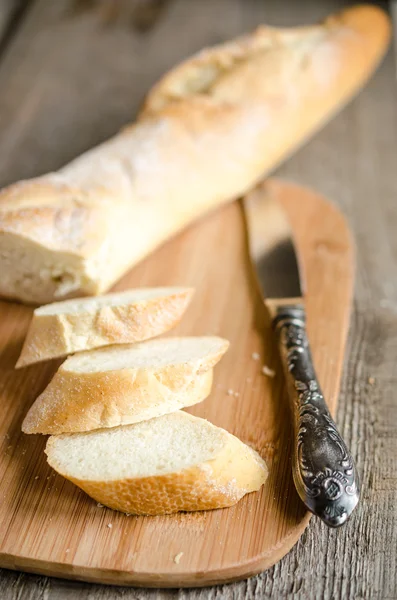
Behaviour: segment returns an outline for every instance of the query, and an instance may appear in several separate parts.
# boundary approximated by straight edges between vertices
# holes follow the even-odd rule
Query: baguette
[[[145,422],[87,433],[68,434],[49,437],[46,448],[47,460],[51,467],[78,486],[96,501],[113,509],[131,514],[144,515],[156,515],[181,511],[194,511],[220,508],[233,505],[245,494],[259,489],[266,479],[267,471],[265,463],[257,453],[234,436],[202,419],[180,411]]]
[[[385,13],[376,6],[356,6],[328,18],[322,25],[289,29],[259,28],[252,34],[200,53],[171,72],[149,94],[137,122],[108,141],[78,158],[57,172],[12,185],[0,192],[0,295],[30,303],[46,303],[61,298],[99,294],[106,290],[134,264],[179,230],[208,211],[243,194],[329,119],[366,81],[385,52],[390,38],[390,23]]]
[[[169,330],[178,323],[191,298],[193,290],[189,288],[142,288],[107,295],[97,298],[86,298],[53,303],[37,308],[34,312],[16,368],[23,367],[36,362],[62,357],[68,354],[118,343],[135,343],[157,336]]]
[[[22,430],[27,433],[59,434],[69,432],[83,432],[95,429],[135,423],[163,415],[200,402],[208,396],[211,390],[213,368],[230,345],[226,340],[215,337],[196,337],[178,338],[174,337],[147,341],[139,344],[112,346],[77,354],[68,358],[60,367],[52,380],[30,409],[22,425]]]

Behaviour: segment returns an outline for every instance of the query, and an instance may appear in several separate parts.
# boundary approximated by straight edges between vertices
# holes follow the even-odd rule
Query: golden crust
[[[245,494],[259,490],[266,480],[268,472],[265,463],[256,452],[244,444],[237,438],[229,434],[228,442],[218,456],[213,460],[179,472],[156,476],[110,481],[92,481],[77,479],[62,470],[52,456],[52,446],[57,440],[49,437],[46,448],[48,463],[58,472],[83,490],[96,501],[115,510],[131,514],[144,515],[156,515],[186,511],[208,510],[231,506],[240,500]]]
[[[155,337],[170,330],[179,322],[191,299],[194,290],[187,288],[180,291],[157,297],[137,302],[121,304],[115,306],[105,305],[99,306],[95,309],[91,308],[86,311],[72,314],[63,313],[50,315],[34,313],[27,334],[16,368],[23,367],[33,363],[60,357],[82,351],[117,343],[135,343]]]
[[[31,407],[22,424],[22,432],[27,433],[57,434],[88,431],[96,429],[135,423],[173,412],[181,408],[193,405],[203,401],[210,393],[212,385],[213,368],[226,351],[229,345],[224,339],[216,350],[197,360],[153,368],[124,368],[119,370],[90,372],[72,371],[61,365],[51,382]]]
[[[267,53],[277,71],[278,52],[288,52],[292,58],[295,52],[299,64],[299,44],[305,40],[309,42],[309,53],[305,54],[299,67],[302,71],[309,66],[310,61],[316,59],[315,52],[321,49],[321,44],[326,44],[330,52],[333,48],[337,53],[339,77],[344,86],[339,86],[337,81],[333,81],[332,100],[336,107],[351,94],[355,91],[355,83],[364,83],[386,51],[391,35],[391,25],[387,14],[381,9],[373,5],[359,5],[330,16],[320,25],[283,29],[261,26],[251,34],[200,52],[182,63],[168,73],[151,89],[146,98],[140,116],[152,115],[164,110],[168,106],[195,98],[217,100],[217,86],[222,78],[252,62],[261,54]],[[253,68],[254,77],[248,90],[243,78],[237,81],[237,85],[244,101],[250,102],[272,87],[272,78],[265,82]],[[324,57],[320,57],[321,66],[325,69],[335,66],[323,61]],[[219,104],[229,105],[230,97],[223,96]],[[322,112],[322,107],[318,106],[318,113]],[[291,62],[291,69],[297,66]],[[277,96],[280,90],[274,89]],[[262,101],[268,100],[262,97]]]
[[[210,394],[213,377],[212,369],[200,373],[181,367],[177,369],[169,369],[165,371],[133,370],[126,369],[101,373],[81,374],[59,370],[45,390],[37,399],[28,412],[22,424],[22,432],[29,434],[55,434],[83,432],[134,423],[160,416],[203,401]]]
[[[0,294],[10,297],[51,301],[56,293],[60,297],[103,292],[129,268],[176,232],[207,211],[244,193],[319,128],[364,84],[385,52],[390,38],[390,24],[385,12],[374,6],[357,6],[329,18],[322,25],[285,30],[263,27],[246,37],[200,53],[166,75],[150,92],[137,122],[107,143],[84,155],[56,174],[7,188],[0,194],[0,236],[6,232],[41,248],[45,256],[35,255],[35,268],[28,265],[18,275],[18,282],[33,276],[33,284],[15,284],[9,264],[22,262],[11,257],[0,269],[11,271],[11,275],[0,279]],[[61,262],[60,286],[42,279],[40,267],[47,252],[52,262]],[[69,275],[65,253],[80,259]],[[37,249],[29,246],[30,260]]]

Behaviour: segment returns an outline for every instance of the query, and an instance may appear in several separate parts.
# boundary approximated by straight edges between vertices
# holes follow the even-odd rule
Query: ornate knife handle
[[[293,460],[293,477],[296,488],[302,500],[309,510],[319,517],[330,527],[339,527],[349,518],[359,499],[359,484],[356,470],[352,457],[339,433],[327,407],[315,374],[305,324],[305,310],[301,304],[277,307],[273,322],[277,330],[282,360],[287,379],[291,406],[293,410],[295,437]]]

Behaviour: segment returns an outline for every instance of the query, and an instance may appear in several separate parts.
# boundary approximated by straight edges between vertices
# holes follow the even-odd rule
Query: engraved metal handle
[[[288,382],[290,402],[293,409],[295,437],[293,461],[293,475],[296,488],[302,500],[309,510],[318,516],[330,527],[339,527],[349,518],[359,499],[359,487],[357,474],[353,459],[338,431],[327,407],[315,374],[305,324],[305,312],[302,305],[295,304],[288,306],[279,306],[275,312],[274,321],[278,336],[282,360]]]

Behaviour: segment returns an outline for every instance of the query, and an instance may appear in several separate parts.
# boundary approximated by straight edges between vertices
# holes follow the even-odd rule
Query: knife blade
[[[338,527],[347,521],[358,502],[359,490],[357,471],[352,457],[329,412],[315,372],[306,329],[305,297],[305,282],[303,265],[294,242],[293,232],[286,214],[268,187],[260,185],[243,198],[248,235],[249,254],[262,298],[270,314],[277,339],[287,385],[294,428],[294,447],[292,461],[293,480],[299,495],[308,509],[323,520],[329,527]]]

